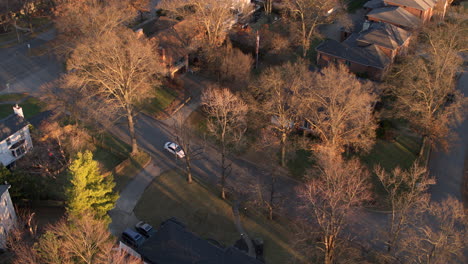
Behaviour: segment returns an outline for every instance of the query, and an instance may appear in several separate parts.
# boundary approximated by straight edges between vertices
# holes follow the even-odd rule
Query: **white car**
[[[175,143],[171,142],[167,142],[166,144],[165,142],[164,148],[169,152],[175,155],[179,158],[184,158],[185,156],[185,154],[181,147]]]

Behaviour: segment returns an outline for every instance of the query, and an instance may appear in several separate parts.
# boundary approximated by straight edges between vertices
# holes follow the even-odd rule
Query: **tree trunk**
[[[191,165],[191,163],[190,156],[186,153],[185,160],[186,158],[186,165],[187,181],[188,183],[192,183]],[[186,151],[188,152],[188,148]]]
[[[285,158],[286,152],[286,141],[287,135],[284,131],[281,136],[281,166],[284,167],[286,166]]]
[[[133,156],[137,155],[139,151],[138,148],[135,130],[134,123],[134,118],[131,110],[127,108],[127,113],[128,125],[130,134],[132,150],[131,155]]]
[[[221,160],[221,167],[222,171],[221,180],[221,197],[223,200],[226,199],[225,188],[225,174],[226,172],[225,161],[224,146],[221,155],[222,155]]]
[[[334,262],[334,243],[335,243],[334,239],[335,239],[333,235],[330,235],[325,238],[325,256],[324,263],[327,264],[333,264]]]

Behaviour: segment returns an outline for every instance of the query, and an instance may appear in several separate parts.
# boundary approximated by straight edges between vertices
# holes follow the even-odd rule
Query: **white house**
[[[33,147],[29,129],[29,123],[24,118],[22,108],[17,105],[13,107],[14,113],[0,121],[0,162],[3,166],[7,166],[23,156]]]
[[[0,185],[0,248],[6,248],[6,241],[8,232],[16,225],[17,218],[9,192],[10,185]]]

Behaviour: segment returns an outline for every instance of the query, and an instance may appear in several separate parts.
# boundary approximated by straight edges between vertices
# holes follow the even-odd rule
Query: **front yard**
[[[154,179],[141,198],[135,209],[135,213],[138,218],[148,222],[155,227],[159,226],[161,222],[171,217],[176,217],[180,219],[187,225],[188,229],[205,239],[211,238],[216,240],[226,246],[233,245],[240,237],[234,223],[232,209],[230,205],[201,185],[196,181],[189,185],[182,176],[174,171],[170,171],[161,175]],[[266,263],[286,263],[298,254],[291,247],[289,229],[264,219],[246,217],[241,215],[241,222],[251,238],[262,238],[265,242],[265,257]]]

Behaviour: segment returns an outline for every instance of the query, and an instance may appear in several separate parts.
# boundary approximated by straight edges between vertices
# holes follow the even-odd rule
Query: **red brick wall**
[[[367,66],[352,62],[348,66],[351,72],[358,74],[362,74],[363,73],[367,74],[368,78],[374,80],[381,80],[384,76],[385,72],[380,69],[375,68]],[[330,55],[318,52],[317,59],[317,65],[321,67],[325,67],[331,63],[341,63],[345,64],[345,60],[340,58],[334,57]]]

